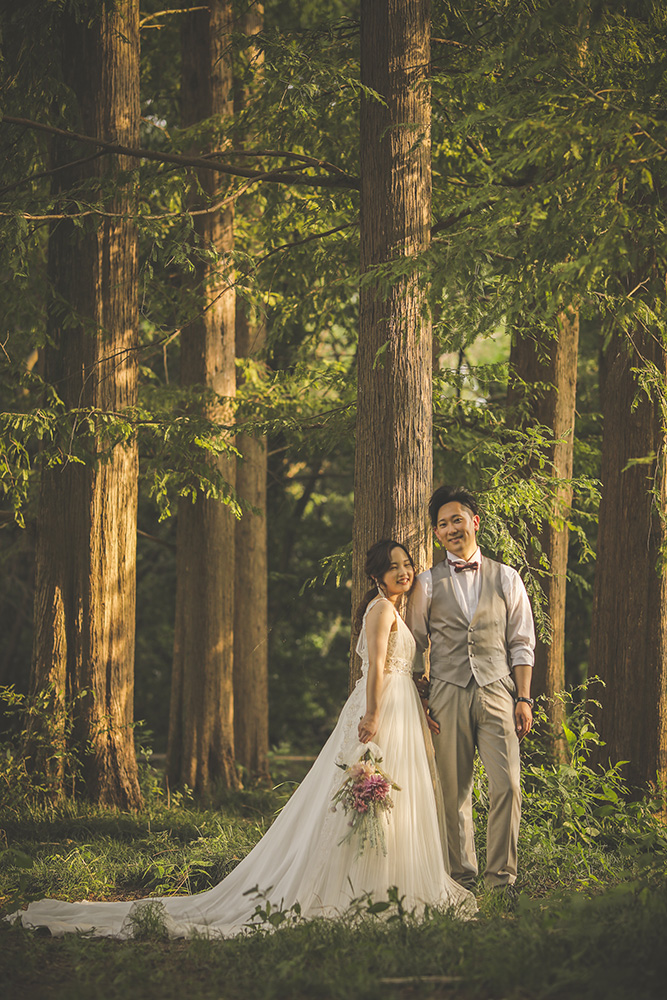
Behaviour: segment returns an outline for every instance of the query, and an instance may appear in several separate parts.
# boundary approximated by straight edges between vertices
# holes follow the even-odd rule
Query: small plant
[[[348,906],[340,915],[340,920],[343,925],[355,925],[370,919],[381,918],[384,923],[414,924],[431,919],[440,912],[428,906],[422,909],[408,910],[404,904],[405,898],[395,885],[387,888],[387,899],[375,900],[370,893],[364,893],[351,899]],[[246,926],[252,931],[258,933],[275,930],[279,927],[292,927],[306,922],[302,915],[300,904],[297,902],[288,908],[284,908],[282,900],[279,905],[271,902],[268,897],[272,887],[262,891],[256,886],[247,891],[244,895],[255,895],[258,901],[256,908]]]
[[[139,902],[133,906],[127,919],[132,929],[132,936],[135,940],[150,941],[157,941],[169,938],[167,926],[169,918],[163,903],[158,900],[147,900]]]
[[[405,896],[401,895],[397,886],[392,886],[387,889],[387,899],[374,901],[371,894],[367,893],[352,900],[347,912],[347,917],[353,919],[381,916],[387,923],[398,923],[405,924],[410,917],[414,918],[414,911],[408,911],[404,905]],[[423,919],[428,919],[433,910],[427,906],[423,915]]]
[[[29,897],[30,871],[33,867],[33,859],[22,851],[15,847],[10,847],[0,852],[0,870],[5,867],[17,870],[19,874],[14,887],[14,892],[4,900],[4,906],[11,914]]]
[[[249,931],[256,933],[261,933],[274,930],[282,926],[293,926],[302,921],[301,907],[298,901],[288,908],[284,910],[282,901],[277,905],[271,902],[268,897],[272,887],[261,892],[257,885],[243,894],[253,896],[258,900],[255,910],[246,925]]]

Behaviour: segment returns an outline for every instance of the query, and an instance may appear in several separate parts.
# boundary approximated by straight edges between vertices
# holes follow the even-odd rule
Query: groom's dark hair
[[[474,515],[479,515],[479,508],[476,500],[473,494],[465,488],[444,485],[436,489],[429,502],[428,509],[431,522],[433,527],[436,527],[439,510],[442,506],[451,502],[457,502],[464,506],[468,507]]]

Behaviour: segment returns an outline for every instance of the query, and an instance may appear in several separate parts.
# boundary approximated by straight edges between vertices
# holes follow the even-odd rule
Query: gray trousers
[[[464,688],[432,677],[429,703],[433,715],[440,725],[440,734],[433,736],[437,764],[443,792],[447,828],[450,870],[453,879],[470,889],[479,871],[475,849],[472,806],[473,760],[477,748],[489,779],[489,810],[487,832],[487,861],[484,875],[487,885],[496,886],[514,883],[517,872],[517,843],[521,812],[520,767],[519,744],[515,730],[514,707],[515,683],[509,676],[480,688],[474,679]]]

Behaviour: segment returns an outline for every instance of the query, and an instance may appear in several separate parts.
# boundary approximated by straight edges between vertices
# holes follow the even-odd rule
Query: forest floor
[[[42,1000],[250,1000],[354,998],[361,1000],[409,1000],[413,998],[481,998],[618,1000],[663,997],[667,975],[667,871],[664,830],[636,806],[598,804],[600,831],[591,826],[568,831],[562,797],[560,820],[543,812],[553,790],[549,784],[538,799],[528,788],[521,843],[521,877],[511,897],[479,889],[479,919],[464,923],[438,912],[418,921],[395,904],[379,918],[360,905],[348,920],[302,922],[291,911],[260,920],[259,927],[234,940],[167,940],[158,924],[131,941],[98,940],[76,935],[56,938],[0,923],[0,995]],[[0,852],[0,909],[4,914],[37,897],[115,899],[206,890],[224,877],[258,840],[294,786],[288,782],[271,791],[256,790],[224,795],[205,810],[183,795],[171,796],[168,806],[155,784],[147,789],[146,811],[131,815],[70,802],[55,807],[21,806],[4,809],[0,821],[4,850]],[[478,825],[483,853],[484,800],[477,797]],[[574,806],[587,802],[580,781]]]

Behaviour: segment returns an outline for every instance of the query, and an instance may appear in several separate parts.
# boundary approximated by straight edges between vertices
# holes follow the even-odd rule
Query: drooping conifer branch
[[[107,153],[202,169],[258,181],[327,188],[340,187],[351,189],[359,189],[359,179],[342,171],[334,176],[311,177],[298,173],[287,171],[283,167],[268,171],[259,171],[232,165],[213,159],[208,156],[190,156],[122,145],[25,118],[3,115],[2,122],[21,126],[97,147]],[[331,165],[323,163],[324,169],[331,169]],[[294,154],[282,153],[274,155],[292,156]]]

